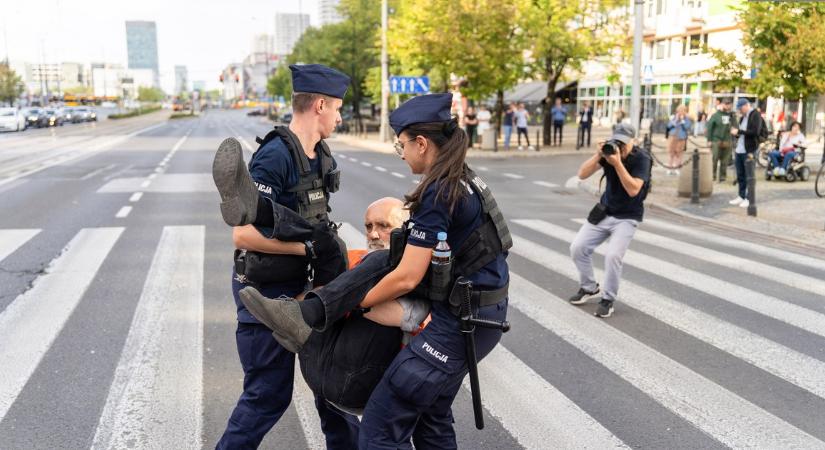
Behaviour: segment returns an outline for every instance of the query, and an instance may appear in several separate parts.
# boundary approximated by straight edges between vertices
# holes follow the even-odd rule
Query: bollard
[[[755,172],[755,161],[753,153],[748,153],[745,164],[747,181],[748,199],[749,204],[747,210],[748,215],[756,217],[757,215],[757,211],[755,197],[755,187],[756,183]]]
[[[499,130],[497,127],[494,132],[494,140],[493,151],[496,152],[498,151],[498,142],[499,134]]]
[[[653,152],[652,151],[652,140],[650,134],[646,133],[645,134],[643,140],[643,148],[649,153]]]
[[[536,141],[535,139],[536,144],[535,149],[536,151],[540,151],[541,145],[539,138],[539,130],[536,130]]]
[[[700,196],[699,193],[699,153],[698,148],[695,148],[692,157],[692,174],[691,172],[692,179],[691,202],[693,204],[698,204]]]

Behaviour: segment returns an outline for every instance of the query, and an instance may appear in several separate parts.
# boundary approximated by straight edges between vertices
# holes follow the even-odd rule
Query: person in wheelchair
[[[778,148],[769,153],[770,162],[766,174],[766,178],[777,177],[787,177],[793,179],[797,178],[796,173],[802,167],[798,167],[804,160],[804,151],[806,146],[805,137],[801,130],[801,124],[795,120],[790,126],[790,130],[782,134]],[[795,161],[797,155],[800,155],[800,161]],[[789,169],[792,175],[788,177]]]

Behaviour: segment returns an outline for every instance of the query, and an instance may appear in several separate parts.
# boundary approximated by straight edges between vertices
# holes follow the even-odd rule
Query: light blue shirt
[[[750,111],[743,116],[740,122],[739,128],[740,132],[738,136],[736,150],[735,148],[735,153],[742,154],[746,153],[744,141],[744,135],[742,131],[747,129],[748,123],[748,119],[750,115]]]
[[[562,105],[563,106],[554,106],[551,110],[552,117],[554,121],[564,121],[566,118],[567,113],[567,109],[566,107]]]

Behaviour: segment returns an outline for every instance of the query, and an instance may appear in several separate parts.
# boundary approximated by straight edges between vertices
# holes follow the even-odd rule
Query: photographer
[[[580,275],[580,290],[568,299],[571,304],[580,305],[601,292],[595,279],[592,263],[592,254],[595,248],[611,237],[605,257],[605,268],[604,291],[595,315],[604,318],[612,315],[622,269],[622,259],[643,217],[644,209],[643,203],[650,185],[651,161],[649,155],[634,145],[635,128],[620,123],[615,128],[609,141],[599,143],[597,152],[580,166],[577,177],[584,180],[603,168],[606,185],[599,203],[591,210],[586,223],[582,226],[570,248],[571,255]]]

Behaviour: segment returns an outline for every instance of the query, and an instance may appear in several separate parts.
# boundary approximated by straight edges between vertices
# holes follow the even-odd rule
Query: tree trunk
[[[494,123],[495,123],[496,130],[501,130],[504,107],[504,92],[501,88],[497,92],[497,98],[496,102]]]
[[[551,110],[554,105],[556,96],[555,87],[563,71],[564,64],[559,64],[555,68],[549,57],[545,65],[546,75],[548,80],[547,91],[544,101],[542,116],[543,121],[542,126],[543,133],[542,140],[543,145],[550,145],[552,136],[552,117]]]

